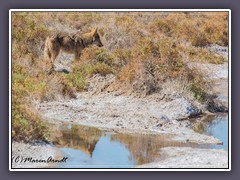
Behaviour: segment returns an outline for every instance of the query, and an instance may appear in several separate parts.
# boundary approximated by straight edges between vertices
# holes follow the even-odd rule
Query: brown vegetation
[[[224,62],[223,58],[209,51],[206,46],[213,44],[224,46],[228,46],[228,14],[223,12],[190,12],[186,13],[182,12],[175,13],[171,12],[104,12],[29,12],[27,13],[21,12],[12,13],[12,105],[13,109],[12,118],[12,138],[18,140],[25,140],[44,139],[47,135],[47,130],[31,107],[30,103],[35,100],[42,101],[47,101],[59,98],[64,98],[75,97],[75,93],[86,89],[88,84],[87,79],[98,73],[104,75],[111,73],[115,75],[120,88],[122,83],[132,88],[132,92],[139,92],[144,95],[155,93],[160,93],[162,83],[169,80],[175,80],[187,82],[196,99],[203,103],[206,101],[206,88],[208,87],[201,74],[196,70],[190,70],[187,65],[187,61],[193,61],[219,64]],[[94,46],[84,49],[79,61],[75,61],[72,65],[72,71],[68,74],[56,72],[49,75],[46,70],[50,67],[50,62],[46,61],[43,57],[44,42],[49,34],[59,31],[70,33],[78,31],[86,32],[94,27],[98,27],[104,46],[101,48]]]

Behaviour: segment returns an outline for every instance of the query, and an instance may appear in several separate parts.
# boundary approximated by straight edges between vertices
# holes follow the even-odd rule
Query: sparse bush
[[[16,97],[16,96],[12,98],[12,138],[13,140],[29,142],[31,141],[38,140],[47,141],[47,139],[49,135],[47,127],[39,118],[32,108],[31,105],[18,100],[17,101],[18,97]]]
[[[19,99],[23,98],[26,96],[31,96],[38,97],[40,100],[43,96],[44,92],[48,91],[46,85],[44,81],[38,82],[39,79],[29,76],[27,69],[21,66],[14,63],[12,67],[12,94],[18,97],[19,97]]]
[[[113,62],[114,66],[122,68],[125,65],[131,60],[132,56],[131,51],[128,49],[124,49],[124,48],[122,49],[116,49],[112,52],[113,56]]]
[[[155,22],[150,25],[150,31],[153,33],[161,33],[167,36],[171,36],[173,28],[173,24],[172,23],[174,22],[170,21],[169,21],[164,18],[165,19],[159,19]]]
[[[37,82],[37,80],[28,76],[26,69],[18,65],[13,64],[12,75],[12,138],[15,140],[23,140],[27,141],[40,140],[46,140],[48,133],[46,126],[42,122],[34,111],[26,97],[30,98],[33,95],[37,97],[41,97],[43,92],[46,90],[45,84]]]
[[[200,14],[192,13],[186,13],[188,14],[180,13],[169,13],[169,15],[165,17],[162,17],[159,19],[150,23],[150,29],[152,33],[160,33],[170,37],[176,38],[182,41],[186,41],[190,42],[194,46],[198,46],[202,47],[211,44],[216,44],[225,46],[228,45],[228,17],[227,13],[198,13]]]
[[[104,28],[105,33],[104,36],[106,42],[108,42],[105,45],[107,50],[110,51],[114,50],[115,49],[126,49],[131,48],[134,46],[136,39],[136,37],[132,36],[127,27],[123,26],[117,27],[115,25],[112,27]]]
[[[130,61],[127,65],[123,67],[120,73],[119,77],[120,81],[126,81],[130,83],[132,83],[136,76],[137,69],[138,70],[139,70],[141,65],[137,59],[133,59],[135,60]]]
[[[99,62],[104,63],[110,66],[113,64],[113,55],[105,49],[103,48],[101,48],[94,46],[92,47],[91,47],[84,49],[84,50],[81,57],[81,61],[85,62],[86,63],[95,63]]]
[[[106,64],[110,66],[112,66],[113,62],[113,56],[104,49],[102,48],[98,48],[96,52],[97,60],[98,61]]]
[[[116,25],[121,27],[122,26],[134,26],[135,22],[133,18],[131,16],[121,15],[119,16],[117,16],[115,20],[116,24]]]
[[[158,45],[159,41],[154,41],[154,39],[150,38],[142,38],[138,40],[136,45],[133,51],[133,56],[158,56],[158,57],[160,56],[159,47]]]
[[[160,59],[155,63],[156,65],[156,69],[161,75],[164,79],[167,78],[173,78],[179,76],[181,76],[183,72],[184,73],[186,66],[186,64],[184,60],[183,62],[183,58],[179,50],[179,48],[177,42],[170,40],[172,39],[167,38],[163,38],[158,44]]]
[[[105,76],[105,75],[113,73],[113,69],[108,65],[104,63],[97,63],[95,64],[91,64],[83,66],[82,69],[83,73],[88,77],[92,77],[95,74],[99,74]]]
[[[75,90],[79,92],[83,91],[87,84],[85,76],[84,77],[83,73],[79,72],[77,72],[73,73],[64,75],[66,82],[66,86],[69,87],[71,88],[69,89],[77,89]]]
[[[206,104],[207,100],[207,89],[208,91],[207,83],[203,78],[202,74],[196,69],[191,69],[193,70],[189,70],[187,76],[188,74],[188,81],[190,82],[191,86],[191,90],[194,94],[194,97],[199,101],[203,103],[205,102]]]

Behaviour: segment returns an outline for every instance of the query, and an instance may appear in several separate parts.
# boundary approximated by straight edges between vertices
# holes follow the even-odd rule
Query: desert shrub
[[[198,101],[203,102],[201,103],[207,102],[207,96],[208,84],[204,79],[202,74],[195,68],[193,69],[188,69],[187,76],[191,86],[191,90],[194,94],[194,96]]]
[[[150,25],[150,31],[153,33],[161,33],[167,36],[171,36],[173,27],[173,22],[171,21],[169,21],[164,18],[164,19],[162,18],[160,19],[159,19],[155,22],[151,24]]]
[[[116,49],[126,49],[131,48],[133,47],[136,40],[136,37],[131,35],[132,30],[130,33],[126,26],[121,26],[117,27],[116,25],[112,25],[114,26],[106,27],[104,29],[105,35],[104,33],[104,38],[107,43],[105,45],[106,49],[109,51]]]
[[[209,43],[214,44],[222,45],[223,46],[227,46],[228,44],[228,14],[226,13],[214,13],[212,14],[208,14],[206,18],[205,17],[204,22],[202,25],[202,29],[205,33],[208,39]]]
[[[136,76],[137,69],[138,71],[141,65],[140,62],[142,62],[137,59],[134,59],[130,61],[127,65],[122,68],[120,73],[119,76],[119,80],[122,81],[126,81],[130,83],[132,83]]]
[[[92,75],[99,73],[99,74],[104,75],[112,73],[114,73],[114,55],[106,50],[106,49],[94,46],[84,50],[82,54],[81,59],[79,62],[75,63],[73,70],[74,73],[78,73],[81,72],[83,76],[87,78],[92,77]]]
[[[36,113],[30,104],[28,99],[25,97],[32,97],[30,96],[41,97],[44,91],[46,91],[46,87],[44,83],[40,83],[35,79],[28,76],[26,69],[18,65],[13,64],[12,75],[12,138],[15,140],[33,141],[36,140],[46,140],[48,133],[47,129],[43,122],[39,119]]]
[[[160,57],[159,61],[156,62],[157,67],[156,68],[161,74],[167,78],[170,77],[170,78],[175,77],[176,77],[182,74],[183,71],[185,71],[186,65],[185,61],[184,61],[179,49],[177,42],[175,42],[168,38],[165,38],[158,42],[158,44]]]
[[[46,15],[48,15],[48,19],[49,18],[55,23],[55,27],[59,24],[63,25],[69,26],[70,26],[77,29],[82,30],[82,29],[91,27],[94,24],[102,19],[102,13],[100,12],[63,12],[65,13],[59,12],[54,12],[52,13],[50,12]],[[46,21],[46,22],[50,23],[47,21]]]
[[[63,76],[64,78],[64,82],[69,89],[69,90],[74,89],[75,92],[80,92],[86,89],[88,85],[87,80],[87,79],[92,77],[95,74],[99,74],[103,76],[107,75],[108,74],[114,73],[114,69],[110,66],[107,64],[103,62],[94,62],[96,61],[89,63],[83,62],[76,62],[72,72],[68,74],[64,74]]]
[[[71,87],[68,89],[76,89],[76,91],[80,92],[84,90],[84,89],[87,85],[86,78],[82,72],[75,72],[70,74],[65,74],[64,77],[66,81],[65,80],[66,84],[65,90],[66,89],[67,91],[67,87]]]
[[[202,47],[211,44],[216,44],[225,46],[228,45],[228,17],[227,13],[193,13],[170,13],[165,17],[161,17],[155,21],[150,22],[150,30],[152,33],[163,34],[167,36],[176,38],[181,41],[188,41],[194,46]]]
[[[199,24],[195,21],[189,21],[189,20],[184,18],[179,22],[176,25],[173,29],[173,34],[179,39],[190,42],[192,46],[197,46],[202,47],[208,45],[209,43],[205,33],[202,31],[200,27],[201,25]]]
[[[110,52],[103,48],[100,48],[96,46],[93,46],[85,49],[84,50],[81,56],[81,61],[85,62],[86,63],[95,63],[99,62],[104,63],[110,66],[113,64],[113,56]]]
[[[43,81],[39,81],[39,79],[35,77],[31,77],[28,73],[28,70],[20,65],[13,63],[12,68],[12,94],[19,97],[21,99],[25,97],[26,96],[31,96],[38,97],[39,99],[43,98],[44,94],[47,90],[47,87],[45,82]]]
[[[188,38],[193,46],[202,47],[209,45],[211,43],[209,43],[207,38],[204,32],[198,31],[200,32],[195,32],[197,31],[196,29],[194,33],[194,31],[190,32],[189,33],[187,38]]]
[[[104,63],[97,63],[95,64],[89,64],[85,65],[82,67],[82,71],[87,77],[91,77],[95,74],[99,74],[104,76],[108,74],[114,73],[114,70],[108,65]]]
[[[132,54],[136,57],[140,57],[144,60],[143,61],[151,59],[151,58],[154,59],[154,63],[156,67],[155,69],[162,73],[163,75],[167,75],[167,76],[171,75],[171,72],[176,73],[174,72],[181,71],[182,69],[185,65],[184,61],[182,60],[182,56],[179,50],[180,47],[179,47],[177,42],[168,37],[161,36],[161,39],[157,40],[149,38],[142,38],[137,44]]]
[[[37,140],[41,140],[45,141],[48,136],[48,130],[46,126],[35,111],[33,106],[31,104],[33,100],[43,101],[46,100],[51,100],[56,99],[57,95],[62,96],[68,96],[73,97],[73,88],[68,84],[62,80],[61,81],[61,76],[57,78],[59,79],[58,83],[51,86],[52,81],[50,80],[55,77],[49,76],[43,72],[32,72],[26,67],[18,63],[13,62],[12,67],[12,138],[18,141],[22,140],[27,142]],[[37,68],[34,65],[30,68]]]
[[[106,51],[106,49],[100,48],[98,48],[95,53],[96,53],[96,59],[99,63],[100,62],[104,63],[110,66],[112,66],[113,62],[113,55]]]
[[[113,50],[112,54],[113,58],[113,62],[114,66],[122,68],[125,65],[132,59],[132,53],[131,53],[132,51],[128,49],[123,48],[121,49],[117,49]]]
[[[32,108],[31,105],[18,100],[18,97],[14,96],[13,95],[12,102],[12,138],[13,140],[29,142],[29,141],[33,141],[38,140],[46,141],[49,135],[49,133],[46,125],[41,121],[36,113]]]
[[[60,75],[56,73],[55,73],[50,76],[44,78],[44,79],[46,82],[48,91],[44,93],[44,96],[43,101],[48,101],[57,100],[65,98],[67,99],[70,98],[75,98],[77,90],[75,90],[81,86],[79,85],[75,87],[70,82],[65,76],[65,74],[62,74]],[[74,82],[74,77],[73,80]]]
[[[135,26],[135,22],[136,23],[133,18],[133,16],[132,18],[129,14],[129,16],[123,15],[119,15],[121,16],[116,16],[115,21],[115,23],[116,25],[121,27],[124,26],[128,28],[130,28],[130,26]]]
[[[41,45],[43,45],[45,39],[48,33],[48,31],[45,25],[43,24],[37,24],[30,14],[28,13],[14,13],[12,16],[12,31],[13,51],[13,58],[16,57],[21,57],[27,55],[31,55],[31,58],[35,58],[39,56]]]
[[[135,72],[135,76],[134,80],[132,84],[133,91],[137,93],[138,96],[144,96],[149,95],[155,93],[159,90],[159,82],[156,75],[155,70],[156,72],[156,67],[155,63],[153,59],[146,59],[140,63],[138,68]]]
[[[137,42],[132,52],[133,54],[133,56],[158,56],[160,55],[158,43],[160,41],[156,41],[155,43],[155,40],[151,38],[140,38]]]

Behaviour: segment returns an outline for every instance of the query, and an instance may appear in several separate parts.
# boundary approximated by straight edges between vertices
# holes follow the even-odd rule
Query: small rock
[[[171,121],[166,115],[162,115],[161,117],[160,115],[160,120],[164,121],[165,122],[170,122]]]

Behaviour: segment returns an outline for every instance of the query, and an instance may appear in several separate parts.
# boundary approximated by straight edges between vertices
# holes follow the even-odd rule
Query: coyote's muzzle
[[[52,36],[47,37],[46,42],[45,40],[44,57],[47,59],[51,61],[52,67],[51,71],[52,70],[54,69],[54,62],[57,57],[61,51],[71,54],[74,54],[75,58],[75,59],[79,59],[83,49],[89,46],[90,45],[97,45],[98,47],[102,47],[103,45],[100,38],[97,28],[91,31],[91,32],[83,34],[76,33],[71,35],[63,32],[57,33]]]

